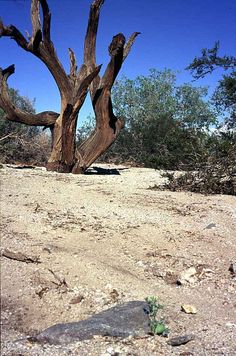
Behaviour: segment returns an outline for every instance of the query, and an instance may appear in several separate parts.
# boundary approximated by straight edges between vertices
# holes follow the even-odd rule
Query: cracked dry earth
[[[198,194],[148,189],[164,182],[159,170],[103,165],[82,176],[46,172],[43,168],[23,169],[4,165],[1,171],[1,250],[24,254],[33,258],[29,263],[1,256],[2,355],[137,355],[236,355],[236,282],[234,274],[229,271],[229,265],[236,260],[236,197],[224,195],[206,196]],[[159,313],[171,331],[171,336],[194,335],[194,340],[182,346],[174,347],[167,344],[168,339],[160,336],[148,336],[144,338],[128,338],[123,340],[98,336],[92,339],[67,345],[56,346],[35,344],[23,339],[37,333],[54,324],[81,320],[124,301],[141,300],[148,296],[157,296],[165,308]],[[192,266],[197,271],[192,278],[180,285],[176,283],[181,273]],[[197,309],[197,314],[187,314],[181,311],[181,304],[190,304]]]

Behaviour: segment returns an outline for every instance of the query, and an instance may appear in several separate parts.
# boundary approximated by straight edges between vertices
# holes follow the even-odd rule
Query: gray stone
[[[234,277],[236,274],[236,262],[232,262],[229,267],[229,270]]]
[[[172,346],[179,346],[187,343],[195,339],[194,335],[184,335],[182,336],[177,336],[172,338],[167,341],[168,344]]]
[[[149,307],[147,303],[143,301],[132,301],[111,308],[82,321],[62,324],[56,324],[43,331],[33,339],[38,342],[42,343],[59,344],[65,344],[87,339],[91,339],[94,335],[109,336],[124,338],[130,336],[139,336],[141,337],[151,333],[149,314]]]
[[[211,229],[217,226],[216,225],[215,223],[211,223],[209,224],[204,228],[207,229]]]

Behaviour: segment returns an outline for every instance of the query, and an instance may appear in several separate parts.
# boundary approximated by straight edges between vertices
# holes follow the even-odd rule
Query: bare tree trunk
[[[76,131],[77,117],[74,117],[74,115],[64,112],[64,114],[60,115],[54,126],[51,130],[52,134],[52,149],[47,165],[47,170],[67,173],[72,171],[72,169],[75,163],[75,154],[76,144],[75,140],[76,136]]]
[[[0,37],[11,37],[20,47],[38,57],[47,67],[51,73],[58,87],[61,98],[61,114],[47,111],[34,115],[23,112],[12,104],[8,94],[7,81],[8,77],[14,73],[14,65],[2,71],[0,67],[0,107],[5,111],[5,119],[31,125],[49,127],[52,134],[52,150],[47,165],[48,170],[60,172],[84,173],[89,166],[114,142],[124,125],[124,121],[115,116],[112,108],[111,89],[122,65],[138,33],[134,33],[126,43],[124,35],[120,33],[114,37],[109,47],[110,61],[102,77],[98,76],[101,66],[97,66],[95,56],[97,31],[100,13],[104,0],[93,0],[91,5],[87,30],[84,46],[84,63],[78,71],[75,56],[73,50],[69,48],[70,68],[70,74],[66,73],[57,56],[50,34],[51,24],[51,14],[46,0],[31,0],[31,8],[32,36],[27,40],[15,26],[6,26],[0,21]],[[89,89],[96,118],[96,127],[91,136],[76,149],[76,130],[78,114],[87,94]],[[41,26],[40,7],[41,5],[43,22]]]
[[[126,41],[124,35],[120,33],[113,37],[112,41],[109,47],[109,52],[111,59],[106,69],[104,74],[101,78],[98,76],[94,79],[89,88],[96,120],[96,126],[94,132],[77,148],[76,155],[77,161],[72,171],[74,173],[84,173],[88,167],[110,147],[116,139],[124,125],[124,120],[115,116],[113,110],[111,96],[111,89],[118,74],[123,62],[126,58],[136,37],[139,33],[135,31],[125,45]],[[100,9],[104,1],[105,0],[97,0],[92,3],[89,17],[87,30],[84,47],[84,62],[91,71],[96,65],[96,39],[100,13]]]
[[[76,157],[77,161],[72,171],[74,174],[84,173],[89,166],[109,148],[116,139],[124,125],[123,121],[117,118],[114,129],[109,124],[102,126],[97,126],[94,131],[89,138],[84,141],[78,148],[76,153]]]

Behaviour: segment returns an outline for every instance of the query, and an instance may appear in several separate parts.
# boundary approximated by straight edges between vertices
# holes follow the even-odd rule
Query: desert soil
[[[47,172],[42,168],[24,169],[4,165],[1,171],[1,250],[25,254],[33,259],[28,263],[1,256],[2,355],[166,355],[236,355],[236,278],[229,270],[230,264],[236,262],[236,197],[223,195],[206,196],[187,192],[176,192],[149,189],[155,185],[161,186],[165,179],[161,177],[161,172],[151,169],[118,166],[100,165],[100,170],[92,170],[88,174],[80,176]],[[165,307],[159,314],[171,331],[170,337],[193,334],[195,338],[185,345],[174,347],[167,344],[168,338],[157,336],[148,336],[142,339],[130,338],[122,340],[106,337],[95,337],[94,339],[61,346],[38,345],[23,339],[30,335],[34,335],[53,324],[81,320],[124,301],[141,300],[148,296],[156,296]],[[177,283],[182,273],[192,266],[197,272],[181,284]],[[190,304],[197,309],[197,314],[187,314],[180,309],[182,304]]]

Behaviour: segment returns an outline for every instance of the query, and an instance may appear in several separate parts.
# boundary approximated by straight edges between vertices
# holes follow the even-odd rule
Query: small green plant
[[[149,314],[151,318],[156,318],[156,317],[158,310],[163,309],[163,305],[161,305],[158,301],[156,297],[150,296],[152,297],[146,297],[145,299],[149,306],[150,312],[150,314]]]
[[[168,336],[168,335],[170,331],[166,326],[164,320],[164,319],[157,320],[157,314],[160,309],[163,309],[164,306],[158,302],[157,298],[152,296],[145,298],[145,299],[149,306],[149,310],[150,324],[151,330],[154,335],[157,335]]]

